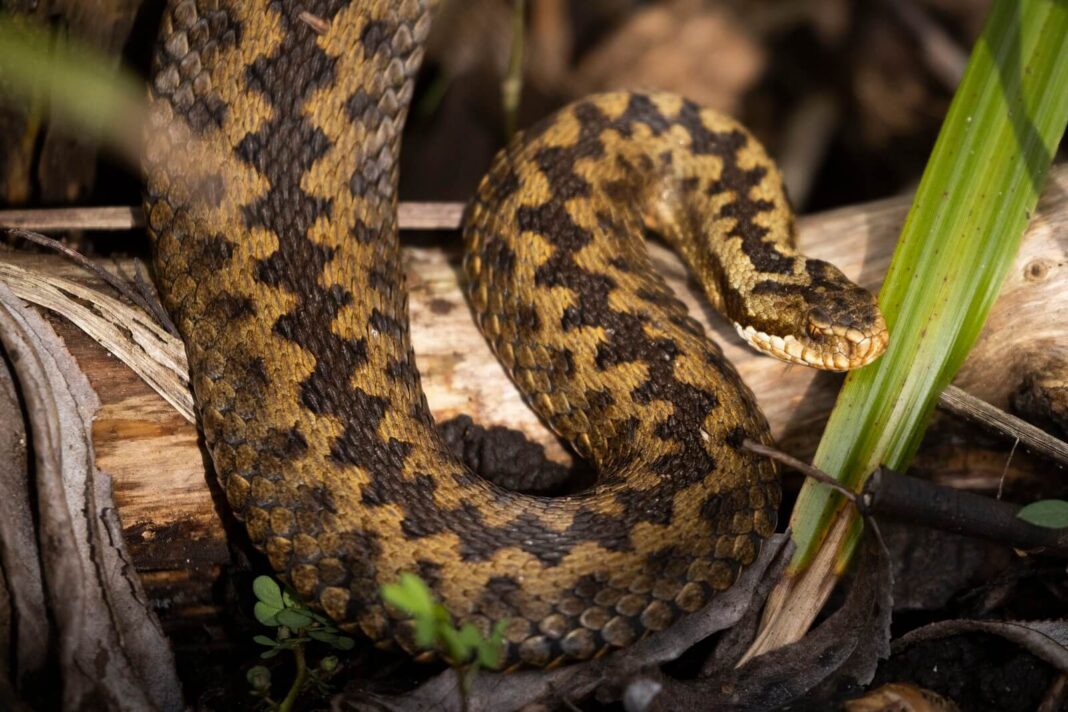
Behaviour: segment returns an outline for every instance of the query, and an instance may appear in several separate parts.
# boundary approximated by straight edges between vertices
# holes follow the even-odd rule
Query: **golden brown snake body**
[[[519,494],[485,481],[468,470],[439,438],[420,386],[411,346],[396,223],[397,152],[430,17],[424,2],[312,0],[303,3],[180,0],[165,12],[152,94],[156,117],[146,202],[160,290],[184,337],[204,435],[229,504],[275,569],[304,597],[351,630],[416,651],[410,626],[380,602],[380,586],[407,570],[421,574],[455,617],[483,627],[506,617],[507,662],[539,665],[585,659],[665,627],[730,586],[774,529],[780,492],[774,466],[740,448],[743,438],[769,442],[768,428],[749,390],[651,267],[641,236],[650,227],[676,247],[716,304],[751,343],[788,359],[838,369],[862,365],[882,353],[887,331],[873,299],[826,263],[806,259],[793,251],[793,223],[778,171],[755,140],[734,121],[671,94],[615,93],[582,100],[523,133],[501,152],[467,212],[464,273],[469,300],[493,349],[539,416],[599,470],[598,483],[580,494],[551,498]],[[212,162],[181,160],[184,125],[214,152]]]

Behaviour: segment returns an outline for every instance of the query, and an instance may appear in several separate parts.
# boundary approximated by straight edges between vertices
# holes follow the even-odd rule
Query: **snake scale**
[[[775,165],[737,122],[671,94],[612,93],[581,100],[518,136],[498,155],[466,213],[463,282],[479,326],[532,408],[600,473],[596,485],[578,494],[553,498],[519,494],[470,472],[436,433],[412,354],[397,225],[397,154],[431,12],[425,0],[311,1],[179,0],[166,9],[155,61],[146,207],[160,291],[186,343],[201,426],[228,503],[278,573],[343,627],[418,654],[410,621],[381,603],[379,588],[406,570],[419,573],[454,616],[485,629],[506,618],[506,664],[542,666],[587,659],[664,628],[731,586],[774,528],[781,490],[773,465],[741,448],[742,439],[770,442],[767,425],[750,391],[652,268],[642,240],[648,228],[673,245],[719,308],[751,344],[791,361],[837,370],[861,366],[883,352],[888,332],[873,298],[828,264],[796,253],[792,215]],[[212,150],[212,160],[194,159],[189,135]]]

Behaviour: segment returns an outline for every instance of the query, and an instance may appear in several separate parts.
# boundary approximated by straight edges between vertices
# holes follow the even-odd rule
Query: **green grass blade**
[[[854,489],[879,463],[901,470],[909,466],[939,394],[954,376],[976,339],[1013,260],[1068,119],[1068,3],[1063,0],[995,0],[941,130],[909,214],[879,298],[892,334],[888,351],[875,365],[849,374],[814,458],[814,464]],[[802,489],[791,523],[797,548],[791,571],[803,570],[814,555],[841,500],[826,487],[808,481]]]
[[[146,94],[143,83],[131,73],[117,66],[117,60],[106,56],[71,38],[64,36],[25,18],[0,12],[0,102],[18,102],[28,106],[44,98],[49,102],[52,116],[65,122],[69,130],[106,142],[136,163],[140,146]]]

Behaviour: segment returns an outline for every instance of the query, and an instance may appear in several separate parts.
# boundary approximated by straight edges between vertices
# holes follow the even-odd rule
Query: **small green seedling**
[[[458,675],[465,704],[472,679],[480,668],[496,669],[501,663],[504,630],[507,624],[506,620],[497,621],[487,639],[472,623],[466,623],[457,630],[450,614],[442,604],[436,601],[421,578],[411,573],[405,572],[400,575],[398,583],[382,585],[382,597],[386,603],[410,616],[414,621],[416,643],[422,648],[438,652],[452,667]]]
[[[1043,527],[1057,529],[1068,528],[1068,501],[1051,499],[1052,500],[1039,500],[1025,506],[1017,512],[1017,517],[1032,524]]]
[[[315,640],[346,652],[354,647],[354,640],[343,635],[328,619],[304,606],[288,590],[283,590],[275,580],[267,576],[258,576],[253,583],[253,590],[257,600],[253,613],[260,624],[275,629],[275,636],[258,635],[252,640],[268,648],[260,656],[265,659],[273,658],[283,651],[292,651],[296,665],[294,680],[285,698],[279,703],[271,698],[271,671],[263,666],[255,666],[247,672],[250,694],[259,699],[261,707],[282,712],[290,712],[300,693],[313,686],[321,693],[328,692],[328,681],[337,670],[339,662],[333,655],[322,658],[316,668],[308,669],[305,645]]]

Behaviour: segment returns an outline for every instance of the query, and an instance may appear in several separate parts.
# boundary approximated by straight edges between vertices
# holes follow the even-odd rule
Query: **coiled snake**
[[[718,307],[751,344],[787,360],[837,370],[861,366],[882,353],[888,334],[874,299],[829,265],[794,252],[792,215],[776,167],[741,125],[672,94],[614,93],[582,100],[517,137],[496,159],[465,216],[465,289],[482,330],[532,408],[600,472],[596,486],[577,495],[549,498],[519,494],[485,481],[466,469],[437,434],[421,388],[410,341],[396,218],[397,152],[429,21],[427,2],[179,0],[168,7],[156,56],[146,206],[161,293],[184,338],[203,432],[227,499],[255,543],[298,592],[347,628],[415,652],[411,626],[382,604],[378,588],[404,571],[419,572],[455,617],[483,627],[506,617],[507,664],[545,665],[588,658],[663,628],[731,585],[775,526],[780,490],[774,467],[740,447],[743,438],[769,442],[768,428],[749,390],[651,267],[641,237],[647,227],[675,246]],[[189,131],[212,150],[212,161],[183,158]]]

